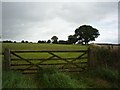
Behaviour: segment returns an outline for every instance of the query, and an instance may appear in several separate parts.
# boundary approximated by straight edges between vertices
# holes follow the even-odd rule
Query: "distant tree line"
[[[6,40],[1,42],[5,43],[16,43],[16,41]]]
[[[2,43],[17,43],[17,41],[5,40],[6,41],[2,41]],[[32,42],[25,41],[23,40],[19,43],[30,43]]]
[[[60,44],[77,44],[75,43],[80,44],[88,44],[88,42],[93,41],[95,41],[95,37],[96,38],[100,35],[98,30],[97,29],[92,27],[93,26],[87,25],[83,25],[75,29],[75,33],[73,35],[69,35],[68,38],[68,40],[64,41],[66,40],[59,40],[58,42],[58,37],[56,36],[52,36],[51,39],[47,40],[49,41],[42,40],[38,40],[37,44],[38,43],[45,43]],[[16,41],[10,41],[6,40],[8,41],[3,41],[3,43],[16,43]],[[29,43],[31,42],[27,41],[22,40],[21,43]]]

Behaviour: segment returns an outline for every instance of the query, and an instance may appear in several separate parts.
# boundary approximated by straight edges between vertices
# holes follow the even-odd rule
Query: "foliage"
[[[3,88],[35,88],[36,87],[31,81],[31,79],[26,77],[19,73],[10,71],[3,71],[2,80],[3,81],[2,84]]]
[[[58,38],[57,36],[53,36],[51,39],[53,44],[54,42],[56,45]]]
[[[111,87],[115,88],[119,88],[119,85],[118,84],[120,83],[119,78],[120,78],[118,70],[116,70],[109,68],[100,67],[98,68],[94,68],[93,70],[93,68],[87,71],[88,76],[89,75],[91,75],[92,78],[97,78],[95,77],[100,78],[106,80],[110,83],[111,83],[112,86]]]
[[[85,42],[86,45],[89,41],[95,41],[95,37],[96,38],[100,35],[98,30],[97,29],[92,27],[93,26],[87,25],[83,25],[81,26],[75,30],[75,37],[76,35],[77,39],[83,41],[81,42]]]
[[[69,44],[68,41],[60,40],[59,40],[58,44]]]
[[[58,71],[57,69],[53,68],[45,68],[47,69],[42,69],[44,70],[40,71],[37,78],[39,78],[39,81],[42,82],[45,87],[50,88],[80,88],[85,87],[81,85],[80,87],[78,83],[75,79],[73,79],[68,75],[64,73]]]
[[[38,43],[46,43],[46,41],[45,41],[41,40],[43,41],[39,40]]]
[[[47,43],[51,43],[51,40],[48,40]]]
[[[74,35],[69,35],[68,38],[68,43],[71,44],[75,44],[77,40],[76,36]]]

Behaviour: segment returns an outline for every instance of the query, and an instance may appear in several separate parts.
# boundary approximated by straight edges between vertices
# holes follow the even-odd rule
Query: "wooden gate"
[[[59,71],[67,71],[72,72],[81,71],[87,68],[88,54],[88,50],[76,50],[62,51],[64,50],[60,51],[54,51],[56,50],[50,51],[13,51],[9,49],[5,49],[4,54],[5,65],[4,68],[6,70],[15,70],[20,71],[24,74],[33,74],[37,72],[37,70],[39,70],[43,68],[51,66],[55,66],[57,68],[61,70]],[[36,56],[40,58],[35,58],[35,56]],[[39,56],[39,54],[43,54],[41,55]],[[45,55],[46,54],[48,55]],[[30,57],[27,57],[28,56]]]

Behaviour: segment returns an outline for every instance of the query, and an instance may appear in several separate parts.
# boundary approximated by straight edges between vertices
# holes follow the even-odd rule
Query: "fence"
[[[24,74],[33,74],[37,72],[37,70],[39,70],[45,67],[52,66],[54,65],[62,71],[67,71],[72,72],[81,71],[85,69],[86,69],[88,59],[88,51],[90,50],[76,50],[62,51],[64,50],[60,51],[54,51],[56,50],[52,51],[12,51],[9,49],[5,49],[4,54],[4,60],[3,67],[4,65],[3,69],[6,70],[15,70],[20,71]],[[26,58],[22,56],[24,53],[24,56],[28,54],[33,54],[36,53],[37,55],[42,53],[43,54],[47,53],[48,55],[49,53],[49,57],[39,58]],[[60,53],[65,54],[67,53],[68,55],[69,56],[65,57],[60,56]],[[74,53],[77,53],[77,56],[75,57],[68,57]],[[44,62],[50,61],[51,59],[51,63],[46,63]],[[68,53],[73,53],[69,55]],[[59,63],[58,60],[61,60]]]

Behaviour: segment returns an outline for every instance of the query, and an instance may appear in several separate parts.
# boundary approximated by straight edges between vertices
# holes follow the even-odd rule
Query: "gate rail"
[[[83,70],[86,68],[84,67],[82,67],[77,64],[86,64],[87,67],[87,63],[89,62],[81,62],[79,63],[74,61],[80,60],[79,61],[82,59],[87,59],[88,61],[88,51],[90,50],[60,50],[62,51],[55,50],[39,51],[14,51],[9,49],[5,49],[4,54],[4,67],[2,67],[6,70],[19,70],[23,72],[21,73],[27,74],[31,74],[36,72],[31,72],[29,71],[31,70],[36,71],[34,70],[39,70],[43,68],[42,66],[45,65],[43,66],[48,65],[46,66],[51,65],[61,65],[61,67],[59,69],[63,70],[61,71],[66,71],[65,68],[65,66],[69,64],[73,66],[77,69],[78,69],[78,68]],[[28,53],[47,53],[51,55],[50,57],[46,58],[36,58],[38,59],[34,58],[25,58],[19,55],[19,53],[25,53],[23,54]],[[76,53],[74,52],[81,53],[78,56],[73,58],[72,56],[72,58],[66,57],[64,58],[56,54],[57,53],[70,53],[68,52]],[[42,63],[47,61],[49,60],[61,60],[65,62],[66,63],[47,63],[49,64]],[[11,63],[14,61],[20,61],[18,60],[23,60],[27,62],[27,64],[25,63]],[[40,61],[36,64],[30,61],[34,61],[32,60],[37,61],[35,60]],[[20,67],[20,66],[22,67],[27,66],[27,68],[14,68],[15,67]],[[12,58],[12,55],[16,57],[18,58]],[[72,71],[69,69],[69,70],[67,69],[68,71]],[[24,72],[26,71],[26,70],[30,72]],[[75,71],[76,72],[74,69],[73,72]],[[82,70],[77,70],[80,71]],[[13,68],[11,68],[12,66]]]

